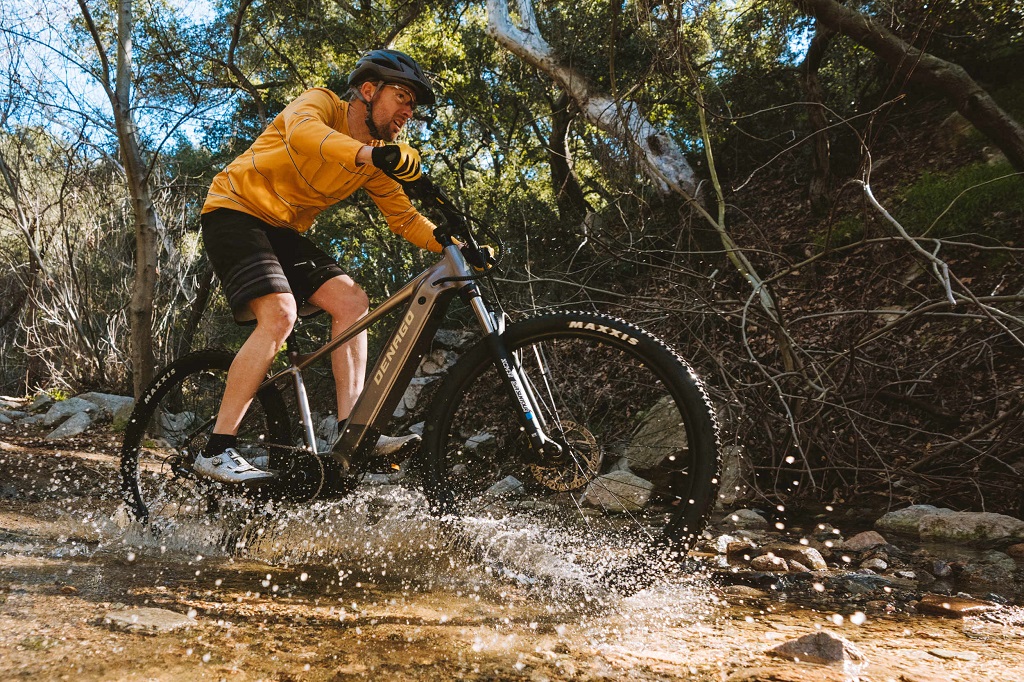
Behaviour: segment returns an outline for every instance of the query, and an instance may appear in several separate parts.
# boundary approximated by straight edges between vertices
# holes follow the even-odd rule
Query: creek
[[[0,503],[0,679],[319,680],[376,679],[670,680],[792,681],[809,680],[1024,680],[1024,614],[1010,585],[1008,602],[987,613],[958,619],[911,613],[904,600],[922,596],[920,587],[893,595],[894,612],[873,611],[841,588],[843,577],[827,571],[805,578],[757,573],[719,565],[714,556],[697,557],[682,570],[664,572],[648,590],[619,595],[575,553],[572,543],[526,523],[473,518],[445,525],[425,514],[414,493],[390,486],[365,489],[345,500],[277,511],[265,521],[253,522],[225,515],[197,525],[156,533],[125,520],[117,502],[116,462],[105,447],[61,452],[3,443],[0,456],[4,493]],[[830,666],[778,658],[769,652],[782,643],[819,632],[834,632],[858,654]],[[178,613],[187,622],[178,629],[145,626],[143,608]],[[124,614],[140,622],[117,625]]]

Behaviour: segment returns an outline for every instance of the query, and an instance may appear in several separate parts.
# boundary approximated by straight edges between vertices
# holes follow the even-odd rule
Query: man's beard
[[[397,137],[400,130],[392,132],[393,119],[387,118],[382,120],[377,116],[377,112],[374,112],[373,121],[376,131],[381,136],[378,138],[386,142],[393,142]]]

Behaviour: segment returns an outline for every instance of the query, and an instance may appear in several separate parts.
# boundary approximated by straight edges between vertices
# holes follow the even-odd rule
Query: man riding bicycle
[[[235,450],[237,430],[275,356],[285,342],[298,316],[324,310],[332,316],[332,335],[338,335],[368,312],[368,296],[331,258],[303,236],[319,213],[363,187],[384,215],[391,230],[421,248],[440,253],[441,247],[433,237],[434,224],[416,211],[394,177],[407,182],[420,176],[418,151],[395,140],[418,106],[434,104],[433,88],[416,62],[401,51],[380,49],[362,56],[349,76],[347,102],[325,88],[307,90],[284,109],[246,151],[214,178],[201,215],[203,243],[237,322],[257,325],[232,362],[212,436],[194,464],[195,472],[221,482],[240,483],[272,478],[274,473],[256,467]],[[339,425],[345,422],[363,388],[367,353],[366,331],[332,352],[332,369],[336,386]],[[375,447],[375,455],[387,460],[415,445],[418,435],[399,437],[381,436]]]

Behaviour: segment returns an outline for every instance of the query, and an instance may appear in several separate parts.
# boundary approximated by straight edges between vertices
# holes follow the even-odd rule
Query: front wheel
[[[458,363],[436,397],[425,435],[428,498],[441,511],[490,519],[537,521],[545,530],[543,537],[567,547],[577,560],[622,566],[642,556],[684,556],[706,524],[717,494],[720,466],[717,423],[706,390],[690,366],[658,338],[619,319],[592,313],[568,312],[542,315],[511,325],[502,336],[526,382],[526,388],[547,436],[560,445],[562,454],[537,456],[516,419],[517,409],[485,343],[472,348]]]

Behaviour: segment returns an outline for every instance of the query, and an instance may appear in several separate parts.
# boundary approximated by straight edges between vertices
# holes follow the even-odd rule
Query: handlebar
[[[479,248],[471,227],[471,219],[457,207],[453,200],[440,188],[435,185],[424,173],[416,181],[400,183],[408,197],[421,203],[425,208],[432,207],[438,210],[444,218],[444,222],[436,227],[434,233],[435,238],[443,247],[453,244],[459,239],[462,243],[461,248],[468,261],[476,268],[489,272],[499,262]],[[484,229],[497,242],[498,254],[504,253],[503,245],[492,230]]]

